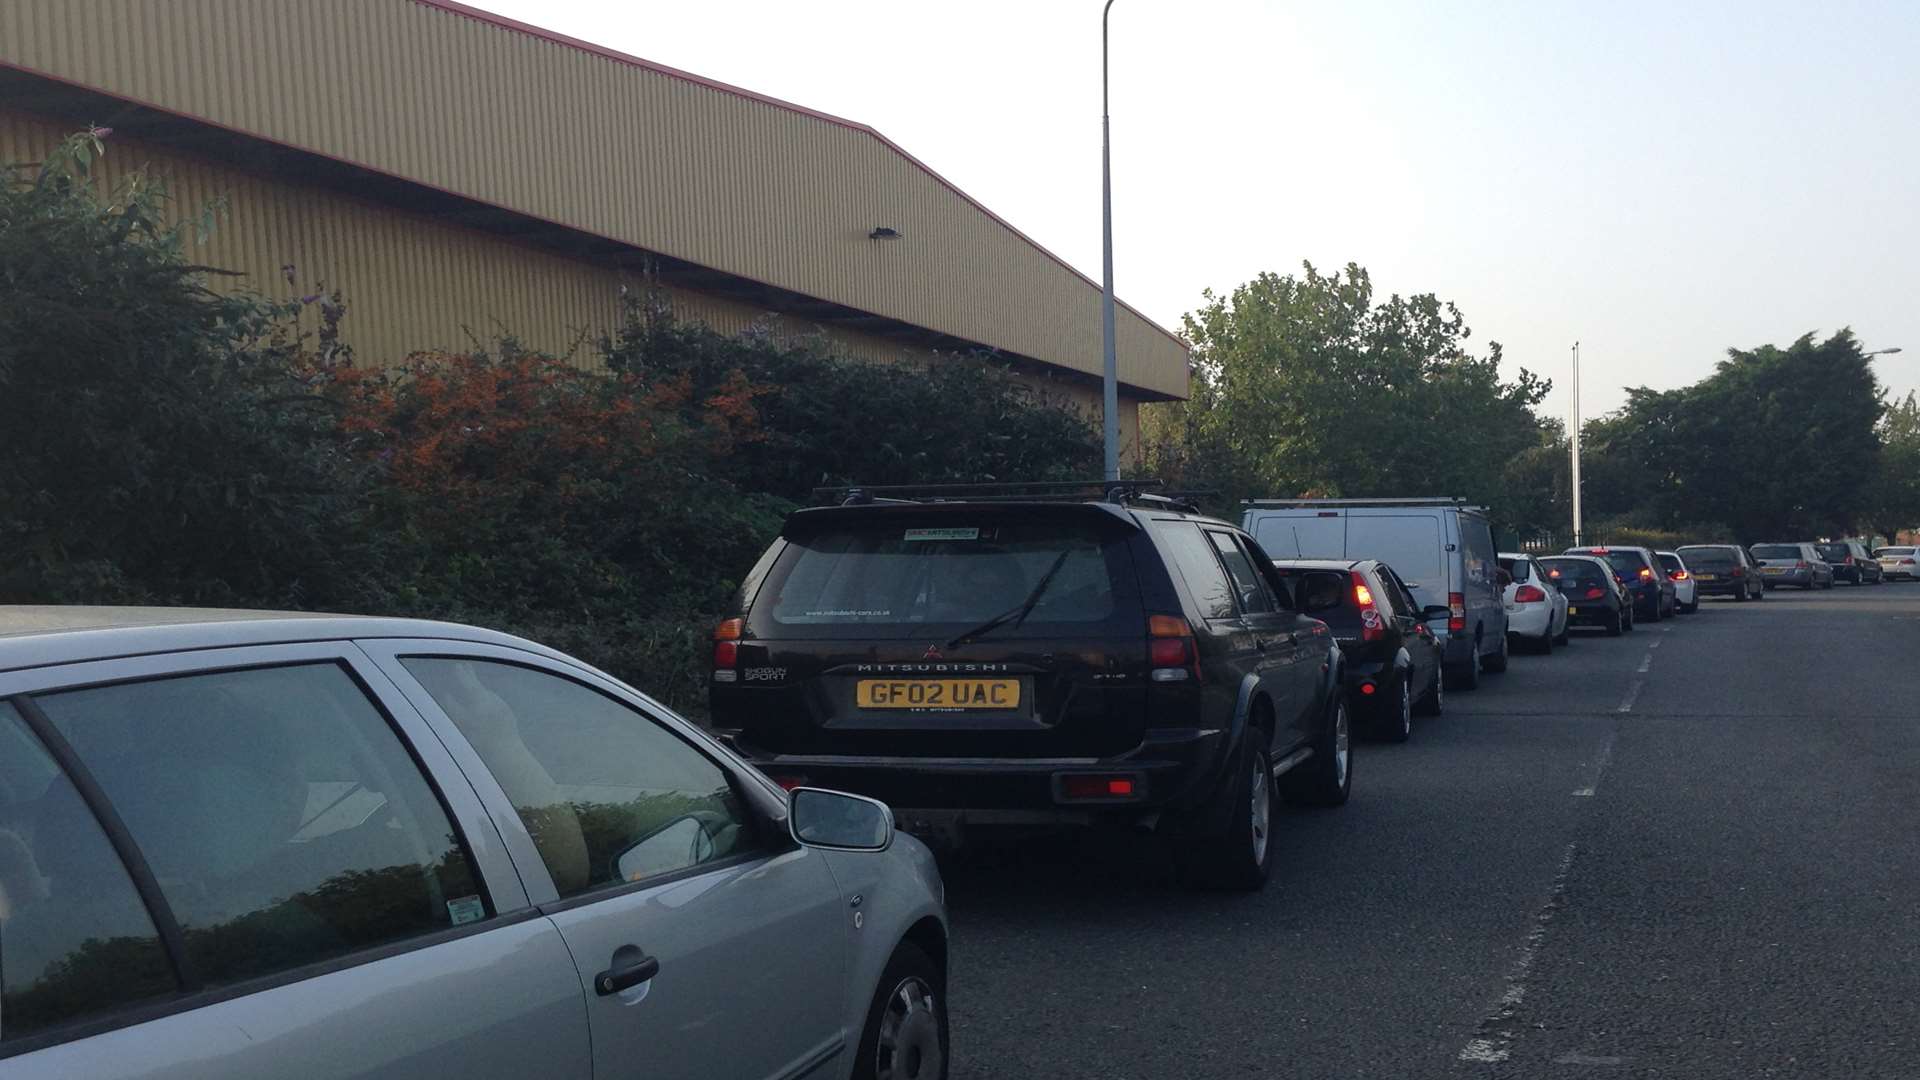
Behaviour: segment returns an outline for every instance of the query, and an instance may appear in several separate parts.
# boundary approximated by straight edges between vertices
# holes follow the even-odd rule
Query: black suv
[[[1425,620],[1448,617],[1449,609],[1443,606],[1421,607],[1395,572],[1382,561],[1363,560],[1281,560],[1274,564],[1302,611],[1329,624],[1346,660],[1346,687],[1350,700],[1376,737],[1400,743],[1410,738],[1413,714],[1439,716],[1443,709],[1442,647]]]
[[[1189,878],[1218,887],[1259,888],[1268,876],[1273,795],[1308,804],[1342,805],[1351,789],[1351,759],[1342,654],[1326,624],[1299,613],[1266,555],[1240,528],[1134,486],[1025,485],[1012,497],[967,487],[850,490],[839,504],[796,511],[744,582],[716,636],[710,690],[712,724],[775,780],[856,791],[891,803],[903,828],[953,842],[963,826],[1007,824],[1120,824],[1173,830]]]
[[[1834,542],[1816,542],[1813,546],[1823,560],[1832,565],[1835,583],[1845,581],[1857,586],[1865,584],[1880,584],[1884,575],[1879,563],[1863,544],[1857,541],[1838,541]]]

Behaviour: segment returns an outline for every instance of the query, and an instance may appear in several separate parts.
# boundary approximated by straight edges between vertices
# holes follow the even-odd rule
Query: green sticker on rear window
[[[475,895],[470,895],[446,901],[446,905],[453,924],[457,926],[485,919],[485,909],[481,898]]]
[[[978,528],[924,528],[905,530],[904,540],[908,542],[921,541],[965,541],[978,540],[980,531]]]

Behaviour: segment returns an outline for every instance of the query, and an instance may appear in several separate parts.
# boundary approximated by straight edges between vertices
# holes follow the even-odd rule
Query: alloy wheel
[[[1253,771],[1250,813],[1252,852],[1256,866],[1265,864],[1271,829],[1271,798],[1272,778],[1264,755],[1253,753]]]
[[[917,1080],[944,1075],[944,1054],[934,991],[920,976],[909,975],[901,980],[889,995],[875,1048],[875,1080]]]
[[[1336,714],[1334,719],[1333,750],[1336,786],[1344,789],[1347,783],[1350,765],[1350,736],[1347,706],[1343,699],[1336,707]]]

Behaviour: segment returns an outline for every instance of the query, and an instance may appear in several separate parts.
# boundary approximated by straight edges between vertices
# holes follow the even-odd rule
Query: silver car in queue
[[[0,607],[0,1075],[10,1079],[464,1078],[946,1076],[947,1057],[945,892],[931,856],[874,800],[812,789],[782,790],[695,726],[610,676],[531,641],[470,627],[409,620],[162,609]]]

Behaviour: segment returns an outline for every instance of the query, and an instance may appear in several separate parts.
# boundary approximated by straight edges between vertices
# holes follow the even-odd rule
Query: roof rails
[[[1484,509],[1479,507],[1468,506],[1466,496],[1435,496],[1431,497],[1360,498],[1276,498],[1243,500],[1242,505],[1252,507],[1279,507],[1298,506],[1331,507],[1420,506],[1445,505],[1465,509]]]
[[[960,483],[910,485],[853,485],[813,489],[814,505],[844,505],[1023,502],[1104,502],[1118,505],[1133,504],[1151,505],[1187,513],[1201,513],[1197,506],[1183,493],[1158,493],[1147,490],[1165,486],[1161,480],[1144,478],[1127,480]]]

